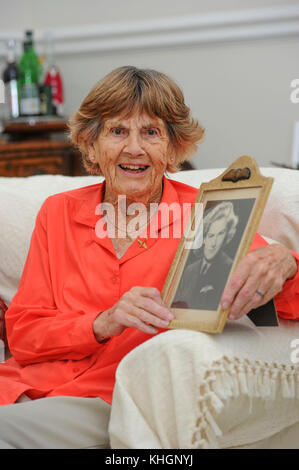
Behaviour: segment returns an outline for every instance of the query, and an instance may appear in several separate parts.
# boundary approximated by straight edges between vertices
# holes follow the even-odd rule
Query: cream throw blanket
[[[176,330],[163,333],[144,343],[126,356],[118,368],[110,425],[111,448],[226,448],[250,445],[274,435],[284,429],[299,422],[299,367],[290,360],[296,356],[290,344],[294,339],[299,338],[299,322],[280,320],[280,327],[256,328],[246,316],[237,322],[228,322],[222,335],[213,335],[184,330]],[[295,443],[284,443],[283,446],[299,446],[298,437]]]

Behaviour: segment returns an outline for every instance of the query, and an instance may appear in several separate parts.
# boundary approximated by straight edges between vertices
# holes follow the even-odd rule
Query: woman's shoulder
[[[182,182],[169,178],[167,178],[167,180],[175,190],[176,191],[179,198],[180,199],[184,201],[193,202],[195,200],[199,190],[198,188],[194,187]]]
[[[66,206],[66,204],[77,207],[81,205],[84,201],[88,201],[97,200],[100,196],[101,191],[103,182],[95,184],[77,188],[61,192],[48,196],[43,203],[41,207],[41,212],[56,211]]]

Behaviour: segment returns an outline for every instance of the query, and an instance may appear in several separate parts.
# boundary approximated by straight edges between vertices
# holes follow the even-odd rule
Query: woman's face
[[[204,240],[204,255],[207,261],[211,261],[217,254],[221,248],[224,242],[226,236],[227,228],[227,224],[226,219],[223,217],[217,220],[216,220],[211,224],[207,233]]]
[[[125,195],[129,198],[139,202],[149,202],[161,191],[162,177],[172,155],[170,142],[164,122],[158,118],[151,118],[144,114],[137,113],[128,118],[116,117],[106,121],[97,140],[90,148],[90,156],[96,159],[106,180],[106,191],[105,198],[114,197]]]

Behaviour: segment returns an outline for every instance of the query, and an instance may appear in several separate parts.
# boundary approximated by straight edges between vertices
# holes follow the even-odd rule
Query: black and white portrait
[[[191,249],[184,268],[174,299],[171,307],[208,310],[216,310],[232,267],[243,234],[255,201],[255,199],[237,199],[239,200],[209,201],[206,205],[203,217],[203,229],[202,245],[196,249]]]

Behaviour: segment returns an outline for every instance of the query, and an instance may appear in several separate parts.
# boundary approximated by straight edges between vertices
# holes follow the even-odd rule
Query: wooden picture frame
[[[174,313],[175,319],[170,322],[168,329],[185,328],[211,333],[221,333],[225,324],[228,312],[221,309],[220,298],[224,289],[241,258],[249,251],[268,197],[274,178],[265,177],[261,174],[255,160],[248,156],[241,156],[229,168],[216,178],[201,185],[193,208],[163,288],[162,297],[165,303]]]

